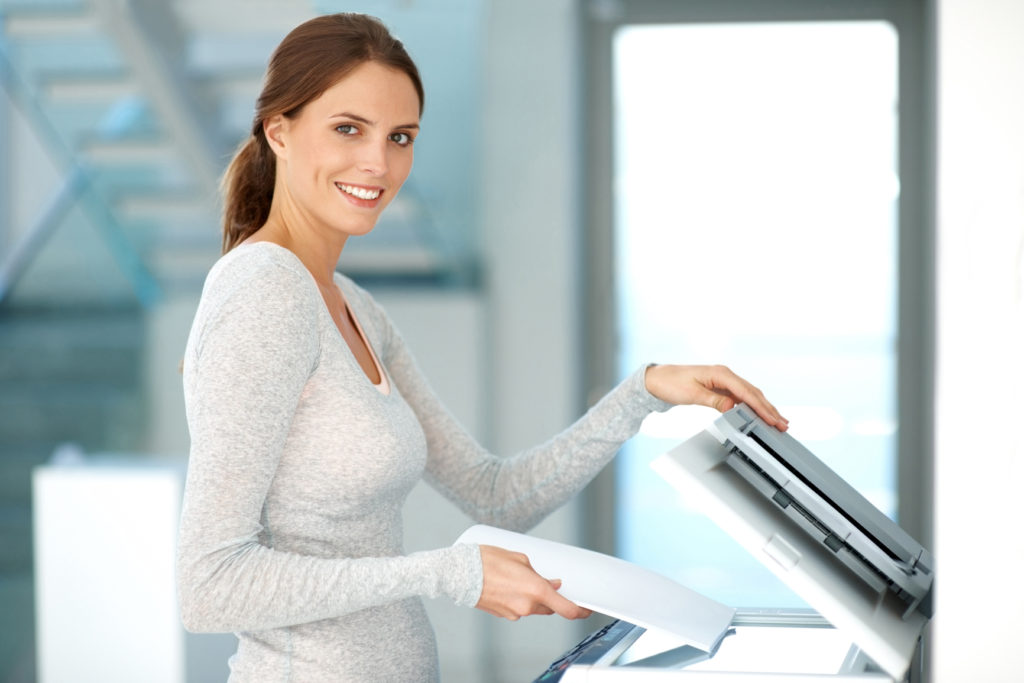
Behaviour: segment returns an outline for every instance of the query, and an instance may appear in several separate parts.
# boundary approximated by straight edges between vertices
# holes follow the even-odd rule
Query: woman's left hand
[[[788,427],[788,422],[764,396],[760,390],[722,365],[652,365],[646,369],[645,385],[649,393],[666,402],[679,405],[702,405],[724,412],[742,402],[748,405],[767,423],[784,432]]]

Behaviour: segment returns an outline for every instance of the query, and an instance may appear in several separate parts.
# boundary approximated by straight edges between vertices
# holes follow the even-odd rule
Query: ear
[[[286,157],[287,148],[286,141],[289,120],[283,114],[277,114],[263,121],[263,130],[269,145],[274,153],[279,157]]]

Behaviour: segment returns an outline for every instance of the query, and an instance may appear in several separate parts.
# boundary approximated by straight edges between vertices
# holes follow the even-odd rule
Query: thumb
[[[549,583],[555,591],[559,590],[562,584],[562,579],[548,579]]]
[[[736,402],[731,395],[711,390],[700,384],[695,397],[695,403],[709,407],[723,413],[736,406]]]

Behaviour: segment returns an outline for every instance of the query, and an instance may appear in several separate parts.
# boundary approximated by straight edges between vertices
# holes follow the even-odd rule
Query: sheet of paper
[[[706,597],[662,575],[618,558],[573,546],[484,525],[470,527],[455,543],[475,543],[500,547],[526,554],[534,569],[545,578],[562,580],[560,593],[570,600],[588,609],[650,629],[664,631],[676,636],[688,644],[705,651],[711,650],[727,630],[735,612],[733,608]]]

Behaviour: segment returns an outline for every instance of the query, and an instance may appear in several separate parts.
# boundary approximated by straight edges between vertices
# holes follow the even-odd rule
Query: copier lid
[[[888,590],[877,592],[840,561],[823,545],[809,535],[727,464],[728,451],[711,433],[702,431],[655,460],[651,465],[659,474],[838,629],[847,636],[893,678],[901,680],[908,669],[927,617],[916,610],[904,616],[906,605]]]

